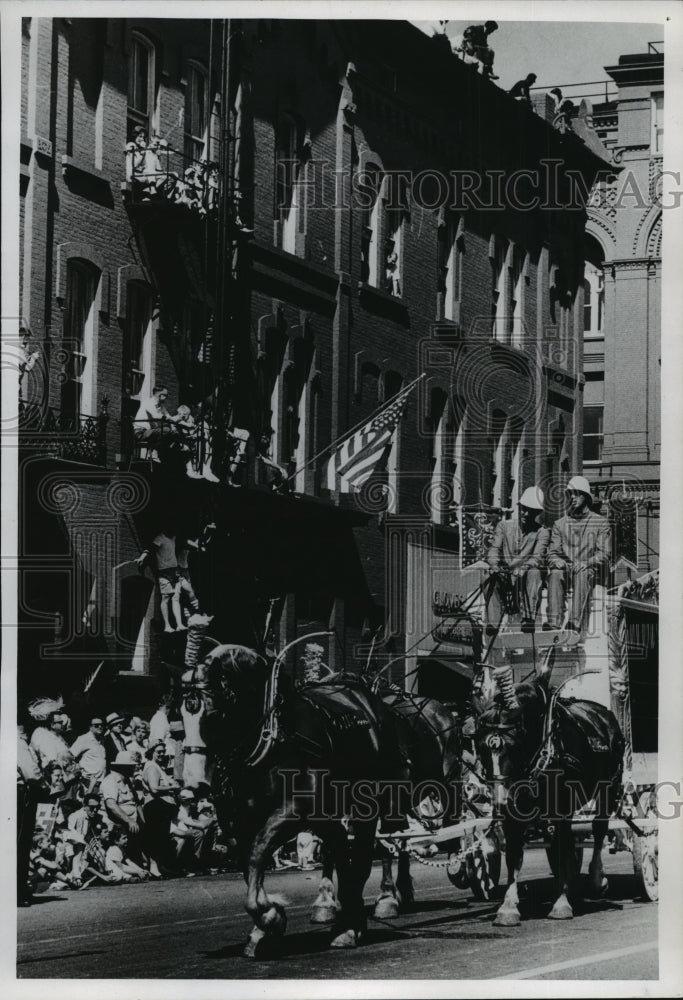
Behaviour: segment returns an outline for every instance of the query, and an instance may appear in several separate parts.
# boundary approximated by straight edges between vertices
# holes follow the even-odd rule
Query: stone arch
[[[654,220],[648,232],[646,244],[646,253],[648,258],[661,258],[662,224],[662,217],[660,212],[659,216]]]
[[[612,226],[606,218],[602,214],[589,209],[585,229],[586,233],[592,236],[602,247],[605,261],[612,259],[615,255],[616,249],[616,235]]]
[[[632,252],[635,257],[642,258],[649,256],[648,249],[652,235],[657,227],[660,231],[659,239],[655,236],[654,242],[656,246],[658,242],[661,250],[661,207],[657,205],[651,205],[643,214],[638,224],[634,238]]]

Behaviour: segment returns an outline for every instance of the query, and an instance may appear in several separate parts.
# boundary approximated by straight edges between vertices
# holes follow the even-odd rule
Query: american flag
[[[402,415],[408,398],[417,383],[413,383],[391,401],[361,428],[343,440],[329,459],[327,467],[327,485],[330,490],[338,489],[346,493],[359,489],[377,469],[381,468],[387,458],[391,448],[393,433]]]

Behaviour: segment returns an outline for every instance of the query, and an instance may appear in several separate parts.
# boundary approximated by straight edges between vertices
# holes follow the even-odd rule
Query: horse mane
[[[520,682],[514,685],[514,691],[520,708],[513,709],[506,705],[502,693],[496,693],[482,708],[480,720],[483,725],[499,726],[514,725],[523,717],[526,721],[535,718],[539,720],[545,713],[549,700],[547,685],[543,678],[535,677],[529,680]]]

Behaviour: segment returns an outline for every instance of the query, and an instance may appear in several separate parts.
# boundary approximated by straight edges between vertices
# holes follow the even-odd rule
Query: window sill
[[[109,183],[108,179],[103,172],[93,166],[85,164],[68,155],[62,156],[62,171],[64,178],[68,180],[70,176],[77,175],[105,184]]]
[[[408,322],[408,309],[404,299],[365,282],[360,282],[358,292],[360,301],[362,306],[372,312],[387,316],[401,322],[406,326]]]

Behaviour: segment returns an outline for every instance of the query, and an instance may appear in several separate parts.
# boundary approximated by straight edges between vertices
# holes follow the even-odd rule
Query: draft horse
[[[401,754],[409,783],[399,809],[401,815],[418,815],[420,790],[434,789],[441,798],[435,818],[441,824],[458,821],[460,808],[461,743],[459,722],[447,708],[434,698],[410,696],[400,689],[388,686],[382,693],[382,700],[395,719]],[[410,871],[410,854],[399,845],[397,852],[397,875],[394,881],[392,854],[381,845],[382,875],[380,891],[374,907],[374,916],[381,919],[392,919],[414,903],[414,889]],[[311,922],[328,923],[334,921],[337,907],[333,880],[333,858],[323,844],[322,860],[323,872],[318,893],[311,912]]]
[[[322,839],[337,871],[339,903],[331,946],[350,949],[358,944],[367,928],[362,893],[370,872],[377,819],[386,808],[382,800],[384,787],[407,778],[395,716],[378,696],[350,677],[297,689],[283,676],[276,697],[266,698],[267,685],[271,683],[271,668],[257,652],[239,645],[221,645],[212,650],[184,679],[184,697],[201,716],[201,733],[215,761],[213,788],[220,825],[231,825],[247,887],[246,910],[255,922],[245,948],[246,957],[262,957],[280,940],[286,929],[285,902],[265,892],[264,875],[273,852],[303,829],[314,830]],[[362,788],[365,809],[355,817],[351,846],[342,820],[351,810],[348,799]]]
[[[571,823],[572,813],[594,799],[596,808],[593,824],[594,847],[588,875],[589,895],[599,896],[603,888],[602,846],[608,830],[608,818],[615,808],[620,793],[624,740],[613,712],[593,701],[559,697],[550,691],[549,682],[554,653],[550,653],[531,681],[513,685],[510,668],[501,668],[493,673],[493,683],[487,694],[472,698],[477,716],[477,749],[487,780],[493,784],[495,807],[502,812],[509,886],[493,923],[502,927],[520,924],[518,881],[523,861],[524,832],[530,821],[548,820],[553,828],[550,857],[559,892],[549,916],[553,919],[572,919],[573,905],[580,899],[578,866]]]

